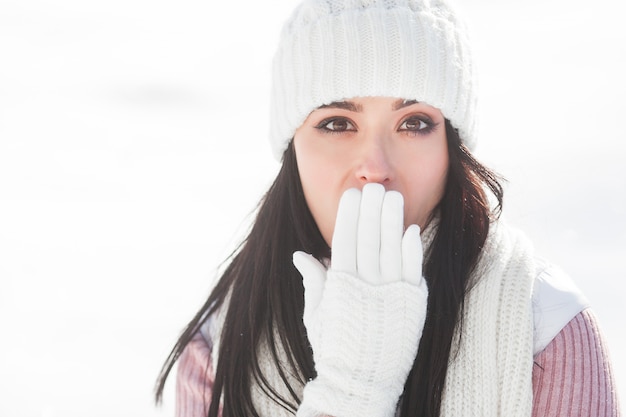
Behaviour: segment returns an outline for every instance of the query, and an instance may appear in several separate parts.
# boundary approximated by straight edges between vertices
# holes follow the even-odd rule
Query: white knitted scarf
[[[452,350],[457,354],[451,356],[443,395],[441,417],[489,417],[493,416],[520,417],[530,417],[532,408],[533,324],[531,299],[533,282],[536,275],[532,246],[521,233],[499,222],[492,225],[478,266],[472,279],[474,283],[466,299],[462,329],[457,331]],[[282,417],[294,416],[291,412],[276,403],[259,386],[255,386],[253,397],[257,410],[261,416]],[[267,345],[262,344],[260,357],[268,359],[259,364],[269,383],[285,398],[292,399],[273,362]],[[290,384],[301,398],[303,385],[287,372]],[[425,247],[430,245],[434,232],[434,227],[429,227],[422,235]],[[213,335],[219,335],[220,321],[219,317],[212,323]],[[213,356],[217,362],[219,340],[215,340]],[[280,350],[279,355],[285,358],[285,352]],[[285,359],[283,363],[286,369],[289,362]]]
[[[532,303],[532,286],[537,273],[531,244],[521,233],[500,223],[492,225],[479,265],[473,277],[475,283],[467,297],[461,333],[457,330],[456,340],[461,337],[457,355],[450,360],[445,384],[441,416],[446,417],[472,416],[489,417],[495,416],[518,417],[530,417],[532,410],[533,326]]]

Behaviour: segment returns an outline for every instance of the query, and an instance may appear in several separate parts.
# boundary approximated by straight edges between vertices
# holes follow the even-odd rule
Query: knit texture
[[[536,273],[532,246],[522,234],[500,223],[492,225],[476,275],[478,279],[467,295],[463,321],[462,333],[457,332],[457,342],[453,348],[456,353],[450,360],[444,391],[441,416],[445,417],[468,416],[492,417],[499,416],[530,416],[532,407],[533,326],[532,307],[532,286]]]
[[[614,388],[615,384],[607,348],[593,313],[588,309],[576,316],[535,359],[536,363],[533,375],[533,384],[534,398],[533,415],[540,415],[544,417],[611,417],[620,415],[619,402]]]
[[[476,79],[466,29],[451,7],[443,0],[304,0],[284,26],[277,51],[274,57],[270,109],[270,139],[274,156],[279,160],[296,130],[313,110],[322,105],[355,97],[376,96],[394,97],[424,102],[439,109],[458,131],[463,142],[472,150],[476,141]]]
[[[319,308],[307,324],[308,336],[312,346],[318,377],[305,386],[302,404],[297,413],[297,417],[315,417],[321,414],[336,417],[393,417],[409,371],[416,355],[425,317],[427,294],[426,284],[418,286],[404,282],[397,282],[377,286],[369,284],[350,274],[339,272],[330,272],[326,284],[325,295]]]
[[[533,417],[559,417],[563,415],[570,417],[620,417],[620,411],[607,347],[600,332],[595,316],[590,310],[585,310],[571,320],[536,358],[533,370]],[[176,417],[206,417],[213,387],[213,366],[215,362],[211,355],[211,342],[206,340],[202,335],[196,334],[181,355],[178,366],[176,390]]]
[[[520,233],[501,224],[492,224],[484,250],[473,278],[474,284],[467,297],[464,314],[462,333],[457,329],[456,338],[457,342],[453,348],[456,353],[450,360],[442,404],[442,417],[475,416],[488,417],[492,416],[529,417],[532,411],[533,323],[531,298],[532,294],[532,284],[537,274],[531,245]],[[259,365],[267,380],[284,398],[291,397],[272,360],[266,343],[262,343],[260,350],[262,360]],[[275,403],[257,385],[254,389],[253,400],[260,416],[292,417],[293,413]],[[434,235],[437,226],[433,222],[421,235],[426,253]],[[290,384],[301,398],[305,387],[294,377],[290,377]],[[210,327],[221,329],[223,322],[223,316],[216,316]],[[213,349],[213,359],[218,362],[219,330]],[[282,365],[288,370],[288,361],[281,350]],[[370,315],[361,322],[355,322],[355,326],[367,325]]]

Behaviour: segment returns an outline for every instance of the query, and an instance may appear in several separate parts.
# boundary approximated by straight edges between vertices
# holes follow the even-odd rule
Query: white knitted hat
[[[442,0],[304,0],[295,10],[284,26],[278,48],[274,58],[270,113],[270,139],[274,155],[279,161],[296,130],[313,110],[322,105],[354,97],[385,96],[421,101],[438,108],[459,132],[462,142],[471,149],[475,146],[476,81],[465,27],[448,4]]]

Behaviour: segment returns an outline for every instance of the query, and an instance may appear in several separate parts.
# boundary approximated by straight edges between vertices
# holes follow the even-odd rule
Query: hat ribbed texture
[[[448,4],[440,0],[305,0],[296,9],[284,26],[277,52],[274,57],[270,112],[270,139],[274,156],[279,160],[296,130],[314,109],[324,104],[355,97],[378,96],[394,97],[421,101],[438,108],[459,132],[463,143],[471,149],[475,146],[476,89],[472,61],[465,29]]]

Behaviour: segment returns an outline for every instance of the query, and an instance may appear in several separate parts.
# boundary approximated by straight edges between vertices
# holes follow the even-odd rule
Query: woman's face
[[[411,224],[418,224],[423,230],[433,210],[442,198],[449,164],[444,117],[438,109],[418,102],[386,97],[366,97],[352,99],[323,106],[313,111],[295,133],[294,142],[299,172],[307,204],[326,242],[331,245],[339,199],[345,190],[352,188],[362,189],[364,184],[373,182],[382,184],[386,190],[398,190],[404,197],[404,215],[405,229]]]

